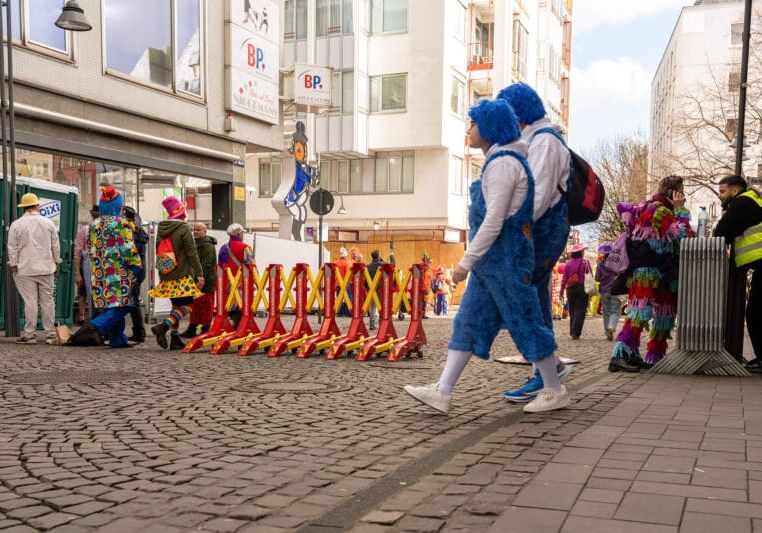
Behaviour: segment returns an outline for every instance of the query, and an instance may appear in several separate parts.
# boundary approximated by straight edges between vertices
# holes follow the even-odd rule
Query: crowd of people
[[[470,109],[471,126],[468,133],[471,146],[482,150],[486,157],[480,178],[470,185],[469,246],[452,272],[443,265],[433,268],[431,258],[425,253],[422,307],[424,319],[430,306],[436,315],[447,315],[450,296],[456,284],[470,278],[454,321],[444,370],[436,384],[404,387],[408,394],[444,414],[449,411],[453,391],[468,362],[474,357],[488,360],[493,341],[501,329],[507,329],[521,354],[534,366],[524,385],[504,392],[506,400],[523,404],[526,412],[541,412],[564,408],[572,401],[563,383],[570,370],[558,358],[551,306],[551,278],[566,251],[559,294],[568,301],[570,339],[581,337],[592,294],[603,318],[603,333],[613,344],[609,366],[611,372],[638,372],[652,367],[666,355],[677,312],[679,240],[694,236],[685,202],[683,179],[675,175],[661,179],[656,194],[639,204],[616,204],[625,230],[622,241],[602,243],[598,248],[595,268],[585,256],[587,246],[580,243],[565,250],[570,230],[566,194],[570,186],[570,154],[557,126],[550,123],[538,93],[522,82],[503,89],[495,100],[484,99]],[[141,285],[146,278],[146,250],[149,239],[134,208],[124,205],[123,196],[111,186],[103,186],[99,202],[90,209],[91,222],[78,228],[74,248],[74,264],[80,328],[69,341],[73,345],[121,348],[145,341],[144,321],[139,304]],[[236,223],[227,228],[228,240],[217,253],[217,242],[202,223],[188,224],[185,203],[171,195],[162,202],[167,215],[156,230],[156,264],[159,280],[148,296],[170,299],[172,307],[167,317],[150,329],[161,349],[182,350],[184,340],[208,331],[212,318],[218,264],[235,272],[254,263],[253,249],[244,242],[244,228]],[[25,213],[11,225],[8,237],[8,263],[24,305],[26,321],[17,344],[36,344],[38,307],[47,342],[55,339],[55,278],[62,262],[56,226],[39,213],[40,198],[27,192],[18,205]],[[746,367],[762,372],[762,274],[762,196],[737,175],[721,179],[719,193],[724,211],[714,233],[735,244],[734,264],[742,273],[753,272],[746,310],[747,325],[756,357]],[[343,280],[350,274],[353,263],[365,261],[358,248],[341,248],[336,266]],[[367,270],[372,279],[385,262],[379,250],[373,250]],[[370,304],[370,330],[376,329],[379,309]],[[228,313],[234,325],[241,319],[241,310],[234,308]],[[612,263],[624,254],[628,260],[625,270]],[[641,334],[649,331],[645,354],[641,355]],[[127,338],[125,316],[132,317],[132,335]],[[342,303],[338,315],[349,316],[348,305]],[[186,316],[190,322],[182,333],[179,326]],[[624,323],[619,325],[624,303],[627,307]],[[395,264],[393,242],[388,261]]]

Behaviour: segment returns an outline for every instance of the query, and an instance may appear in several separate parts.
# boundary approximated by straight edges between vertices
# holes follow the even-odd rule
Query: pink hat
[[[162,201],[162,204],[168,215],[168,220],[183,220],[187,217],[185,204],[181,200],[174,196],[169,196]]]
[[[584,251],[587,247],[588,246],[582,243],[579,243],[574,245],[567,251],[570,253],[574,253]]]

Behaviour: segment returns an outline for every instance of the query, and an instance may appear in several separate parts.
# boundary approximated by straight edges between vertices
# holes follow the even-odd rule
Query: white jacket
[[[9,266],[18,268],[18,275],[27,276],[49,275],[54,273],[61,262],[59,238],[56,228],[52,221],[36,212],[26,212],[22,217],[14,221],[9,228],[7,249]]]
[[[552,128],[561,131],[561,127],[551,123],[549,119],[543,118],[524,128],[522,132],[522,137],[528,144],[528,161],[535,180],[534,215],[534,221],[538,220],[552,207],[562,199],[562,195],[558,190],[559,185],[566,192],[570,168],[570,153],[560,140],[550,133],[542,133],[535,135],[537,131],[543,128]]]
[[[460,262],[460,266],[466,270],[470,271],[475,263],[486,254],[499,235],[503,227],[505,220],[517,212],[526,198],[527,190],[527,176],[522,165],[515,157],[503,156],[492,161],[487,167],[482,176],[482,191],[485,199],[486,215]],[[526,157],[527,152],[527,145],[522,139],[517,142],[502,146],[496,145],[492,146],[486,155],[487,159],[496,152],[503,150],[512,150]]]

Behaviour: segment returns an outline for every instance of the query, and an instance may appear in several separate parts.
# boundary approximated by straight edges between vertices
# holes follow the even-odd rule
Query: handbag
[[[587,269],[589,265],[585,261],[586,265],[585,267],[587,271],[584,276],[584,290],[586,294],[590,296],[594,296],[598,294],[598,287],[594,278],[591,268]]]
[[[56,323],[55,329],[56,337],[48,340],[45,342],[50,345],[63,346],[69,343],[72,336],[72,331],[65,325],[60,323]]]
[[[605,267],[609,270],[617,274],[625,273],[629,269],[630,263],[628,251],[628,236],[626,233],[622,233],[613,244],[612,248],[604,262]]]

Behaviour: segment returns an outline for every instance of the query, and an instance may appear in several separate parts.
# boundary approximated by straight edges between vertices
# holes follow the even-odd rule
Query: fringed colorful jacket
[[[690,212],[686,207],[675,208],[671,201],[662,195],[656,194],[652,198],[637,206],[621,204],[617,207],[629,232],[631,244],[628,248],[630,266],[633,270],[633,281],[639,284],[656,285],[674,292],[677,291],[679,239],[695,236],[690,224]]]

